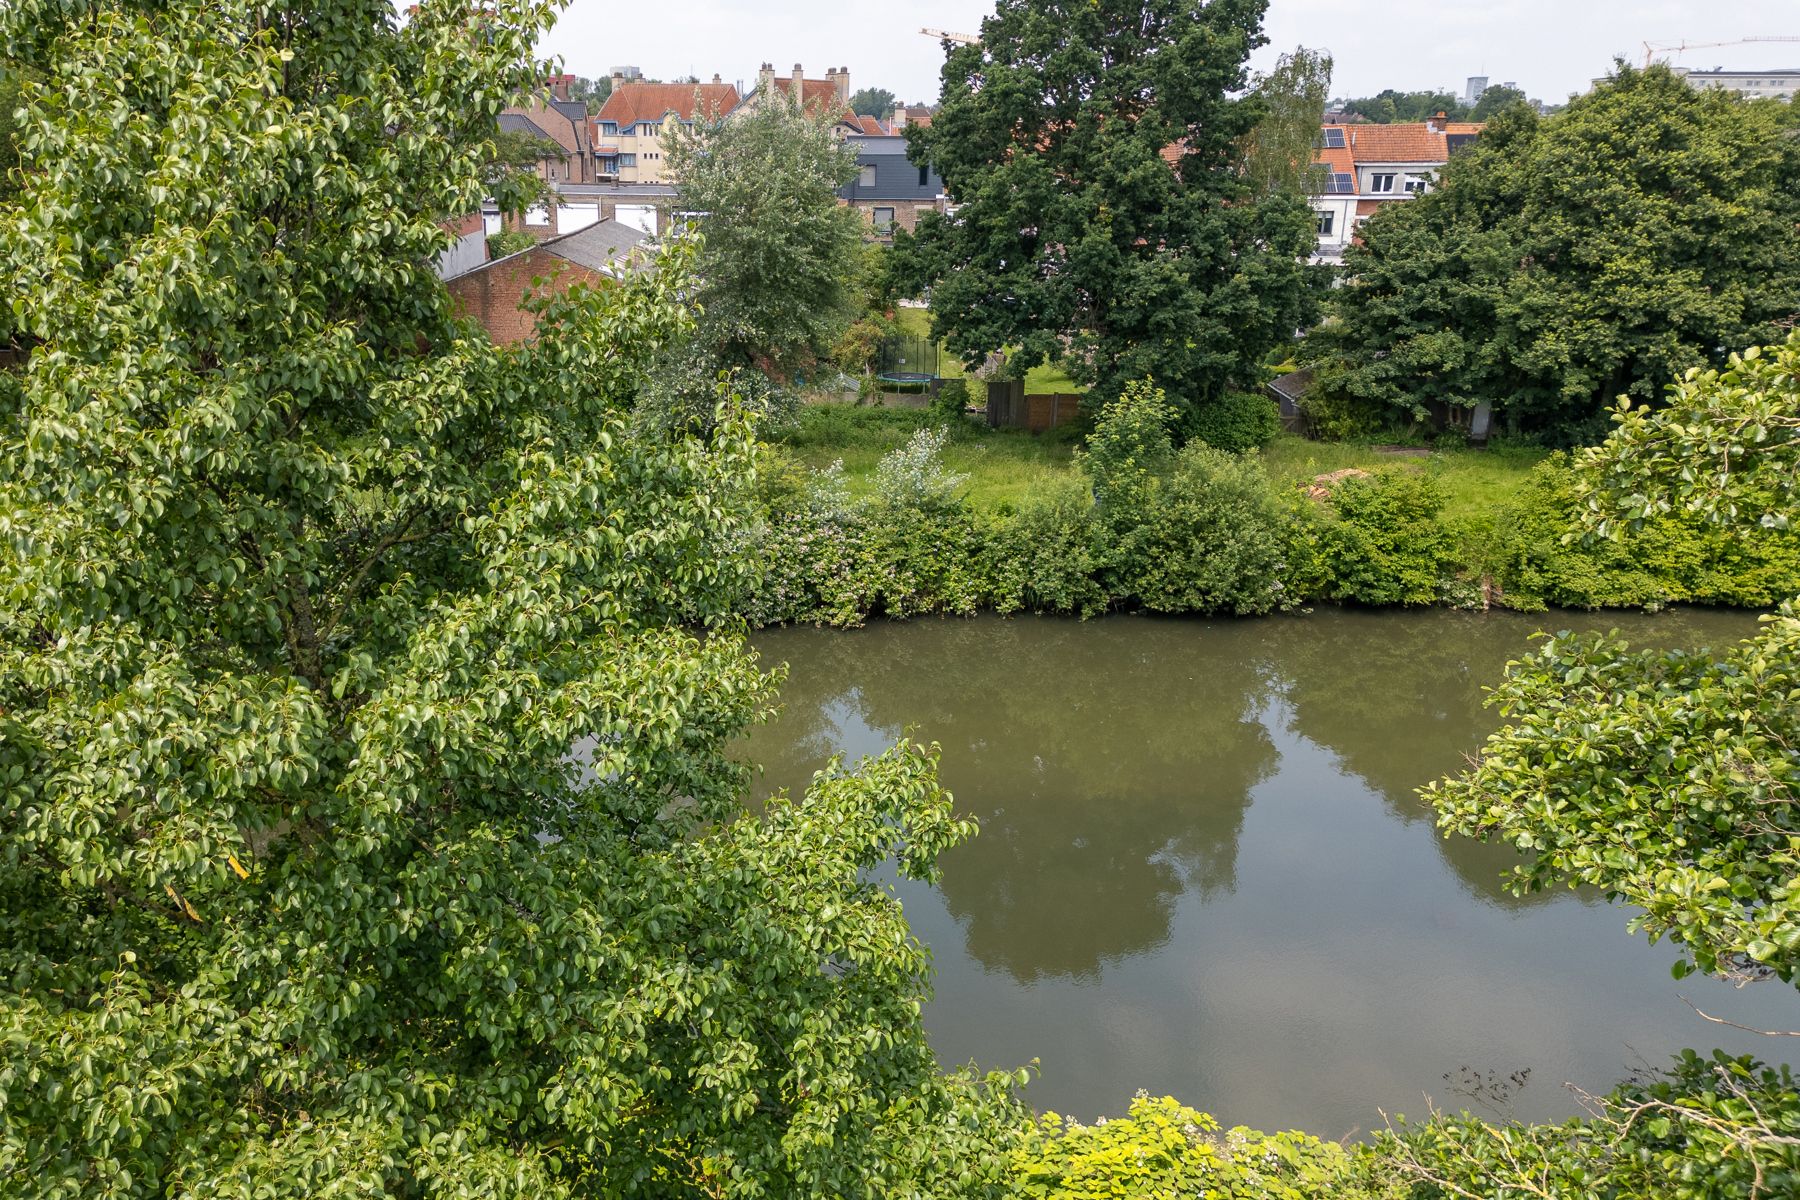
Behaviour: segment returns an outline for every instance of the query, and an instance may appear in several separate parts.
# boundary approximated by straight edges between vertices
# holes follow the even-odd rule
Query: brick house
[[[528,292],[559,294],[576,285],[604,286],[652,266],[648,234],[615,220],[599,222],[485,264],[448,280],[446,286],[461,313],[472,316],[498,345],[515,345],[528,339],[535,328],[536,316],[522,305]]]
[[[554,186],[555,202],[533,207],[522,214],[501,215],[496,208],[488,213],[489,232],[523,231],[543,241],[557,238],[600,222],[615,220],[654,236],[666,232],[678,204],[678,193],[671,184],[587,183],[559,183]]]
[[[1318,241],[1315,262],[1340,263],[1346,246],[1356,240],[1357,228],[1384,204],[1408,200],[1433,188],[1438,172],[1453,153],[1475,140],[1483,128],[1481,123],[1449,122],[1441,112],[1436,119],[1422,123],[1386,124],[1351,123],[1322,125],[1316,162],[1321,169],[1322,191],[1308,198],[1318,220]]]
[[[877,135],[855,134],[846,139],[858,149],[859,178],[838,191],[841,198],[864,215],[875,238],[890,239],[895,228],[914,231],[921,213],[945,211],[948,203],[943,181],[934,168],[917,166],[908,159],[906,138],[885,132]]]
[[[625,183],[661,183],[669,181],[665,142],[677,125],[691,128],[696,120],[707,121],[736,109],[741,99],[736,86],[724,83],[716,73],[710,84],[671,84],[628,82],[615,73],[612,92],[598,114],[591,121],[597,180]]]
[[[830,117],[839,136],[884,134],[889,131],[877,118],[858,115],[850,108],[850,76],[847,68],[829,68],[824,79],[806,79],[801,64],[796,63],[791,76],[777,77],[771,64],[763,63],[759,71],[757,85],[731,112],[749,112],[773,96],[783,96],[812,115]]]
[[[564,74],[548,78],[549,97],[537,97],[527,104],[508,107],[498,117],[501,131],[526,134],[552,144],[559,152],[540,159],[539,172],[547,182],[594,183],[598,165],[592,138],[592,128],[585,102],[569,98],[575,76]]]

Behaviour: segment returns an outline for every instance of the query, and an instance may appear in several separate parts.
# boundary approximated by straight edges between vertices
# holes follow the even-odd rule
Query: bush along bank
[[[853,500],[838,470],[807,471],[771,448],[759,479],[758,586],[741,608],[753,626],[803,622],[848,627],[873,616],[1034,612],[1086,616],[1121,610],[1204,615],[1259,615],[1321,602],[1374,606],[1642,608],[1682,603],[1764,608],[1800,591],[1800,536],[1788,532],[1726,533],[1679,514],[1650,520],[1627,543],[1597,542],[1577,537],[1576,469],[1560,454],[1539,465],[1524,493],[1477,518],[1447,518],[1443,491],[1429,475],[1406,468],[1350,475],[1327,486],[1290,491],[1273,486],[1258,461],[1193,442],[1177,450],[1169,435],[1174,413],[1159,391],[1137,384],[1109,408],[1079,459],[1080,475],[1010,507],[978,509],[960,495],[961,478],[943,468],[944,431],[925,430],[879,463],[871,496]]]

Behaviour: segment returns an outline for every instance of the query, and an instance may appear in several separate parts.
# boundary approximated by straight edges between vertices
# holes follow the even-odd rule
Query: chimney
[[[774,85],[774,74],[772,64],[764,62],[759,69],[757,88],[758,92],[766,93],[772,90]]]
[[[618,71],[614,71],[611,76],[611,90],[615,92],[619,90],[623,85],[625,81],[622,73]]]
[[[715,73],[712,78],[712,84],[716,86],[722,84],[722,79],[720,73]]]
[[[803,68],[801,64],[796,62],[790,82],[790,87],[792,99],[796,107],[804,107],[804,83]]]
[[[574,76],[567,74],[557,74],[549,77],[547,81],[552,95],[557,101],[568,101],[570,97],[570,90]]]
[[[1427,123],[1428,130],[1433,133],[1439,133],[1443,131],[1448,119],[1447,114],[1444,110],[1439,110]]]
[[[850,97],[850,79],[847,67],[840,67],[836,69],[835,78],[837,100],[840,104],[847,105]]]

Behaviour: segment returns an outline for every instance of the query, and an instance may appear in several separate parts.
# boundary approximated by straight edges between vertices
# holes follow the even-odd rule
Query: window
[[[1392,173],[1377,173],[1371,175],[1370,192],[1375,193],[1391,193],[1394,189],[1396,176]]]
[[[895,223],[895,209],[891,207],[875,207],[872,211],[872,222],[875,230],[879,233],[887,233],[891,232]]]
[[[1346,148],[1345,131],[1337,126],[1322,130],[1322,144],[1324,148]]]
[[[1317,212],[1317,231],[1320,237],[1330,236],[1334,233],[1335,217],[1335,212],[1327,210]]]
[[[922,166],[918,168],[918,184],[921,188],[928,187],[930,182],[930,170],[928,166]]]
[[[872,188],[876,185],[876,167],[872,164],[860,166],[859,187]]]
[[[1403,190],[1411,194],[1417,195],[1422,194],[1428,189],[1429,178],[1424,176],[1416,176],[1408,175],[1403,182]]]

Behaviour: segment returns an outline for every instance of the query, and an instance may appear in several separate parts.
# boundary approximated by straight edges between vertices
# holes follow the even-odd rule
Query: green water
[[[1524,1119],[1562,1118],[1577,1109],[1563,1082],[1601,1090],[1639,1064],[1661,1064],[1681,1046],[1779,1054],[1781,1043],[1705,1023],[1680,1000],[1761,1028],[1796,1028],[1800,998],[1777,983],[1738,990],[1709,979],[1671,980],[1672,951],[1625,933],[1626,909],[1567,891],[1517,900],[1502,885],[1513,851],[1439,836],[1413,789],[1461,764],[1498,720],[1481,698],[1538,628],[1620,628],[1643,645],[1721,645],[1755,628],[1744,613],[1580,616],[1320,612],[1304,617],[1222,622],[1114,618],[1086,623],[1047,619],[882,623],[852,632],[784,629],[756,638],[766,660],[791,664],[780,718],[754,733],[745,753],[766,766],[765,790],[798,789],[829,756],[874,754],[905,732],[943,744],[942,780],[982,823],[981,836],[945,857],[939,886],[898,885],[914,930],[933,951],[938,972],[927,1024],[942,1061],[1006,1068],[1041,1060],[1028,1100],[1085,1119],[1123,1111],[1135,1090],[1172,1094],[1231,1123],[1307,1130],[1334,1138],[1381,1126],[1380,1113],[1471,1106],[1464,1071],[1531,1074],[1501,1108]]]

